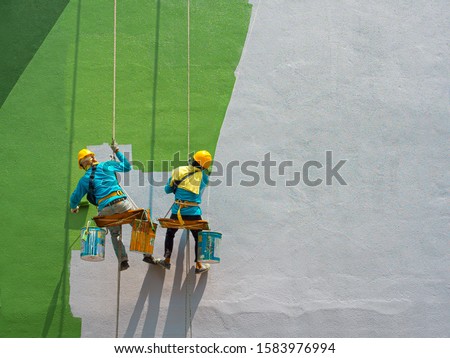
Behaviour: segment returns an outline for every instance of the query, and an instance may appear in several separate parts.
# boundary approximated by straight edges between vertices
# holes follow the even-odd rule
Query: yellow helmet
[[[81,164],[81,160],[85,158],[85,157],[90,155],[95,156],[95,154],[91,151],[87,149],[83,149],[79,151],[78,156],[78,160],[79,168],[82,169],[83,169],[82,165]]]
[[[200,164],[202,168],[207,169],[209,168],[212,163],[212,158],[211,154],[208,151],[204,150],[200,150],[202,151],[198,151],[194,154],[193,158],[196,162]]]

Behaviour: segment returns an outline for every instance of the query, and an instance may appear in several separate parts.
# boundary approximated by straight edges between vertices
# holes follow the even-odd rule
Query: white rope
[[[118,240],[118,266],[117,283],[117,287],[116,308],[116,329],[115,338],[119,338],[119,325],[120,303],[120,292],[121,276],[121,272],[122,250],[122,227],[120,224],[120,228]]]
[[[116,134],[116,75],[117,59],[116,61],[117,55],[117,0],[114,0],[113,33],[113,92],[112,115],[112,139],[114,143]],[[134,209],[139,209],[135,203],[123,187],[119,184],[127,197],[127,198],[132,204]],[[112,156],[113,160],[115,158],[114,153]]]
[[[188,158],[189,160],[190,148],[190,0],[187,0],[187,152]]]
[[[192,314],[191,305],[190,282],[190,264],[191,260],[190,249],[190,231],[185,229],[186,237],[186,289],[185,306],[186,310],[185,321],[186,332],[185,336],[192,338]]]
[[[113,83],[112,116],[112,142],[116,141],[115,140],[116,108],[116,53],[117,15],[117,0],[114,0],[113,30]],[[120,289],[121,267],[122,245],[122,226],[120,226],[120,229],[118,241],[118,265],[117,284],[116,307],[116,328],[115,337],[118,338],[119,334],[119,325],[120,303]]]
[[[115,138],[115,133],[116,111],[116,40],[117,18],[117,0],[114,0],[114,4],[113,37],[113,83],[112,114],[112,139],[114,142]]]
[[[189,230],[185,230],[186,234],[186,287],[185,310],[185,315],[186,337],[188,337],[188,331],[191,339],[192,337],[192,317],[191,304],[190,281],[190,265],[191,261],[190,250],[190,236]],[[190,0],[187,0],[187,150],[188,159],[189,159],[190,149]]]

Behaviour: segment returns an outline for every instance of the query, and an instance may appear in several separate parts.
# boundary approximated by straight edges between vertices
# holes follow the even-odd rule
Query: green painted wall
[[[0,108],[17,81],[52,28],[69,1],[70,0],[2,0],[0,3],[0,47],[2,49],[0,59]]]
[[[0,59],[0,140],[3,158],[0,185],[2,189],[3,253],[0,262],[0,337],[80,337],[81,321],[71,315],[69,303],[69,270],[71,249],[79,247],[78,234],[87,217],[95,213],[93,208],[76,216],[68,213],[68,199],[81,174],[76,164],[76,154],[81,147],[110,142],[112,131],[113,12],[112,2],[107,0],[40,1],[34,0],[4,0],[0,5],[1,52]],[[133,143],[133,158],[142,162],[155,161],[154,170],[161,170],[161,160],[170,160],[177,151],[184,158],[187,152],[187,2],[178,0],[125,0],[119,2],[117,38],[117,101],[116,138],[119,143]],[[205,148],[214,153],[218,136],[235,81],[234,72],[241,54],[250,18],[251,7],[246,0],[191,0],[191,150]]]

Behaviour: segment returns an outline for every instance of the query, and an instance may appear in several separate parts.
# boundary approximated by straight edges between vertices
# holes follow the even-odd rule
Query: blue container
[[[95,262],[98,261],[103,261],[105,257],[105,244],[106,230],[96,227],[83,227],[81,231],[81,251],[80,256],[82,260]]]
[[[198,251],[197,258],[199,262],[210,263],[220,263],[220,245],[222,237],[221,233],[209,231],[200,231],[198,237]]]

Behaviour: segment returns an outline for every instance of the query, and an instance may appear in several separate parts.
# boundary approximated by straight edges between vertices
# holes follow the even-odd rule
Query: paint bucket
[[[106,230],[96,227],[89,227],[90,222],[88,222],[86,226],[81,229],[81,249],[80,256],[83,260],[92,262],[103,261],[105,257],[105,244]]]
[[[200,231],[198,237],[198,253],[197,258],[199,262],[208,263],[220,263],[220,243],[222,239],[222,234],[217,232],[207,231]]]
[[[150,221],[137,219],[133,221],[131,237],[130,246],[130,251],[135,251],[147,254],[153,254],[155,237],[156,232],[157,224],[153,223],[153,225]]]

